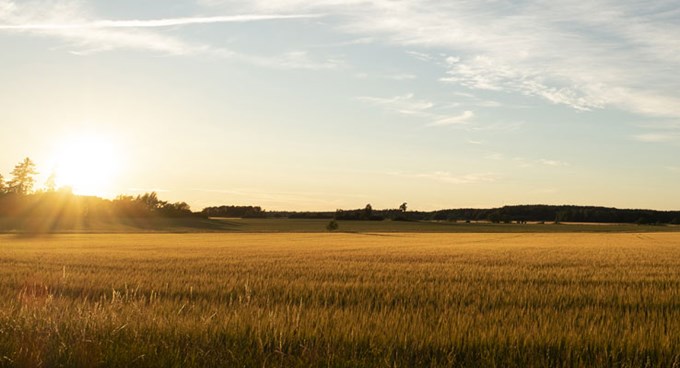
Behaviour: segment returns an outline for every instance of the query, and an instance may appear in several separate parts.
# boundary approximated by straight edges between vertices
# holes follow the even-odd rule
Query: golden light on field
[[[120,160],[114,143],[111,138],[101,135],[76,135],[59,142],[54,157],[54,169],[56,177],[56,183],[58,187],[70,187],[75,194],[86,195],[107,196],[112,195],[112,188],[120,167]]]
[[[678,367],[680,354],[680,233],[459,233],[455,234],[393,233],[251,233],[119,234],[59,234],[43,238],[0,235],[0,331],[10,331],[0,337],[0,350],[8,366],[91,366],[93,361],[114,367],[141,366],[174,366],[193,367],[220,366],[347,367]]]

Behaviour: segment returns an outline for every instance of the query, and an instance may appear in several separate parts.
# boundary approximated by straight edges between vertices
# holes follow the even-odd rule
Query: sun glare
[[[59,143],[55,156],[54,170],[56,175],[56,183],[58,187],[70,187],[75,194],[84,195],[93,195],[105,197],[112,195],[113,183],[119,169],[119,161],[113,142],[105,136],[82,135],[66,139]]]

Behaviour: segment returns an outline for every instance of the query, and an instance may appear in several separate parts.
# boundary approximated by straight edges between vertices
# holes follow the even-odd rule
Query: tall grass
[[[249,367],[257,366],[406,367],[413,366],[570,367],[680,367],[680,234],[635,234],[234,234],[62,235],[45,238],[0,237],[0,366],[27,366],[188,367],[194,366]]]

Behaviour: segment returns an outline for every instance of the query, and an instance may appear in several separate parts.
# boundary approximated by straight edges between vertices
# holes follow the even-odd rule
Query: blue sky
[[[673,1],[353,1],[58,1],[0,1],[0,95],[2,124],[0,170],[5,176],[25,155],[35,159],[43,176],[55,169],[55,154],[75,136],[96,137],[116,153],[115,174],[93,193],[106,196],[156,190],[163,199],[188,201],[195,209],[214,204],[257,204],[269,209],[327,210],[361,207],[370,202],[376,208],[396,207],[405,200],[414,209],[498,206],[508,204],[581,204],[664,209],[679,209],[680,160],[680,5]],[[81,154],[96,158],[95,148]]]

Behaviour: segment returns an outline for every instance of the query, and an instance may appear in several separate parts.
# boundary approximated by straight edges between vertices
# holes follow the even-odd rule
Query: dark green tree
[[[143,203],[146,208],[150,210],[155,210],[162,207],[165,203],[159,200],[156,192],[152,192],[150,193],[146,193],[140,196],[138,195],[136,199],[139,202]]]
[[[500,223],[501,221],[501,214],[497,212],[493,212],[489,214],[487,218],[488,220],[489,221],[493,223]]]
[[[365,206],[363,216],[365,219],[370,220],[373,214],[373,210],[371,205],[370,203]]]
[[[336,220],[332,220],[327,224],[326,229],[331,232],[336,230],[340,227],[339,226]]]
[[[34,162],[30,158],[26,157],[23,161],[16,165],[13,171],[11,172],[12,178],[9,182],[9,192],[12,192],[20,194],[27,194],[32,191],[35,181],[34,176],[38,174],[36,170]]]

